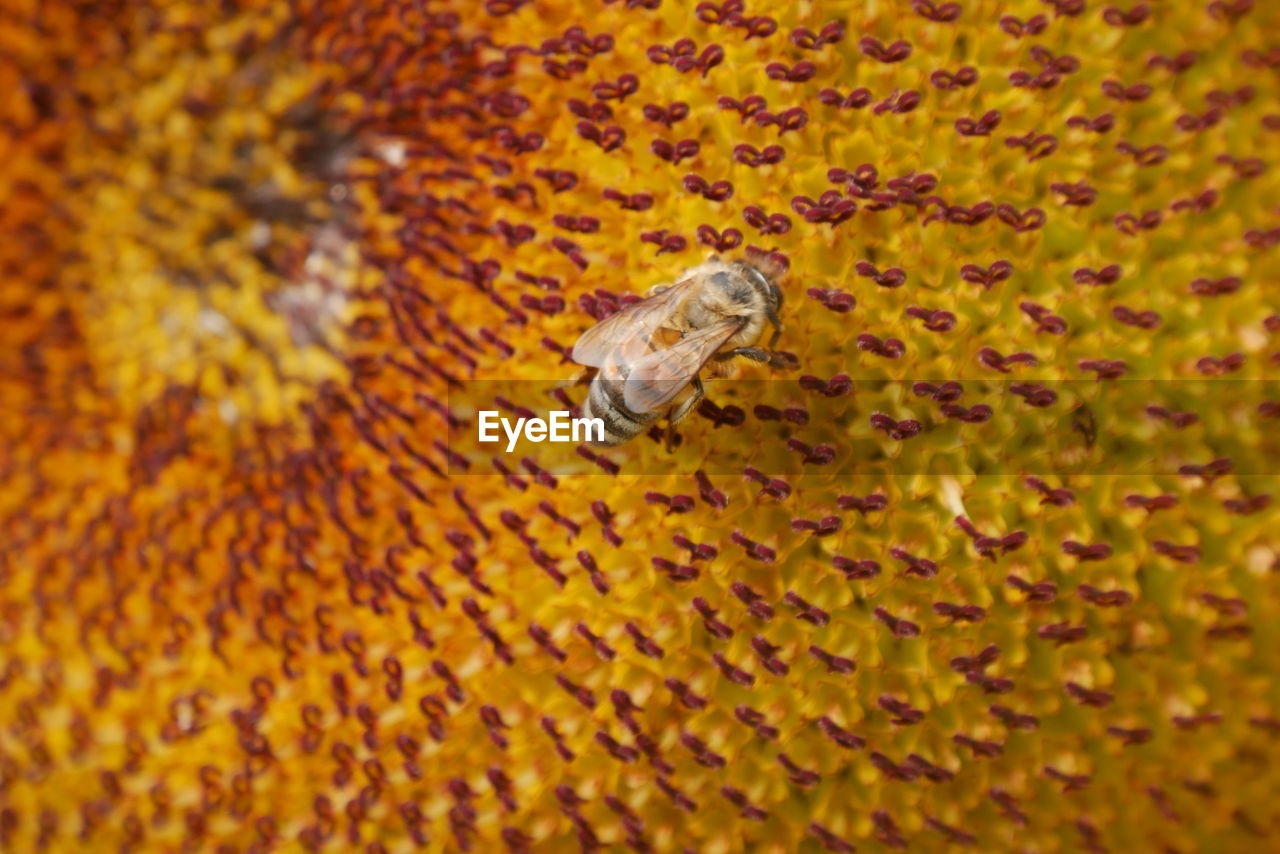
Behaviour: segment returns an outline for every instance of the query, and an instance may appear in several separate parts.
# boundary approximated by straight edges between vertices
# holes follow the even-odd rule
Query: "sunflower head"
[[[0,844],[19,850],[695,851],[1010,850],[1256,850],[1275,835],[1277,541],[1272,500],[1280,354],[1275,251],[1276,9],[1265,3],[813,2],[790,5],[642,0],[153,3],[18,3],[0,16],[0,226],[0,525],[0,639]],[[780,287],[779,358],[713,382],[669,451],[659,429],[618,448],[532,443],[508,451],[474,441],[478,410],[525,418],[582,404],[571,347],[585,331],[711,255],[752,263]]]

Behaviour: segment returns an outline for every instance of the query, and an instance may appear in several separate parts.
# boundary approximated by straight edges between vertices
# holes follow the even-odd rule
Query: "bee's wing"
[[[660,292],[624,308],[599,322],[582,334],[572,348],[572,359],[580,365],[600,368],[605,364],[612,350],[629,341],[629,349],[647,348],[659,328],[674,312],[688,292],[690,280],[686,279]]]
[[[689,333],[669,348],[657,350],[634,361],[624,383],[624,404],[635,413],[642,413],[655,410],[670,402],[689,384],[705,364],[728,339],[742,327],[742,319],[730,318]]]

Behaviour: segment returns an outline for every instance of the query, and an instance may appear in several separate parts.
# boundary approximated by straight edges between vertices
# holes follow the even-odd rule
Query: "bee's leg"
[[[769,354],[763,349],[756,347],[739,347],[718,354],[714,357],[720,361],[724,361],[734,357],[739,356],[759,362],[768,362],[770,358]]]
[[[700,377],[695,377],[691,384],[694,392],[689,398],[671,410],[668,417],[669,423],[674,424],[683,420],[705,397],[705,391]]]
[[[671,451],[674,447],[675,431],[675,425],[686,417],[701,401],[705,396],[705,391],[700,377],[695,377],[691,385],[694,390],[693,394],[678,406],[672,409],[668,415],[666,446],[667,451]]]
[[[770,307],[765,309],[767,318],[774,329],[769,342],[768,349],[772,350],[775,346],[782,332],[782,324],[780,318],[774,309]]]
[[[779,357],[775,347],[783,331],[783,327],[780,319],[776,312],[773,308],[768,308],[766,313],[769,321],[774,328],[774,330],[769,340],[768,349],[770,351],[769,364],[771,368],[783,368],[787,363]]]

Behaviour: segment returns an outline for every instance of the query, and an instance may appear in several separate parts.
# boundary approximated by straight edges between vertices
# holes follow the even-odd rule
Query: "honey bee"
[[[707,262],[686,271],[675,283],[653,287],[644,299],[626,307],[587,330],[572,347],[573,360],[595,370],[583,408],[583,418],[600,418],[604,425],[603,445],[617,445],[628,441],[665,415],[668,421],[667,445],[672,443],[674,425],[687,416],[705,395],[701,375],[705,368],[708,378],[728,375],[728,361],[737,356],[777,366],[774,355],[756,345],[771,324],[770,352],[782,331],[779,315],[784,295],[775,280],[781,270],[760,255],[748,260],[724,261],[713,255]]]

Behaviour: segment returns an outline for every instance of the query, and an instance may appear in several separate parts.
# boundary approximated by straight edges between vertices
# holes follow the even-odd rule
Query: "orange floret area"
[[[1280,491],[1280,7],[1263,0],[812,0],[792,4],[745,0],[233,0],[198,2],[0,0],[0,849],[26,852],[633,852],[1072,851],[1262,852],[1280,847],[1280,532],[1274,495]],[[784,328],[772,366],[742,359],[668,439],[661,424],[617,448],[567,446],[553,458],[468,443],[477,403],[576,411],[586,392],[570,349],[583,331],[714,254],[779,270]]]

